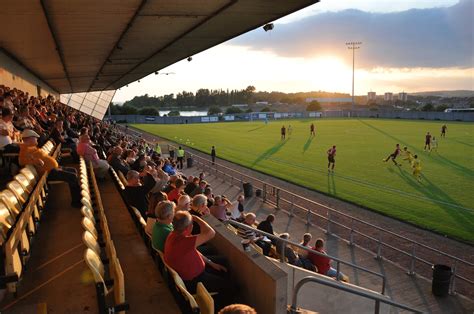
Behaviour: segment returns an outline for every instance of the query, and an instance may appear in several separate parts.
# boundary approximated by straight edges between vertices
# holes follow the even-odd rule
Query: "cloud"
[[[342,57],[350,57],[344,42],[351,41],[363,41],[361,50],[357,52],[357,68],[392,67],[414,68],[419,67],[440,68],[451,67],[470,68],[474,67],[474,47],[472,14],[474,0],[460,0],[460,2],[450,7],[423,9],[414,9],[402,12],[386,13],[373,13],[351,10],[323,13],[308,17],[301,20],[286,24],[277,24],[271,33],[266,33],[259,29],[233,40],[228,44],[245,46],[255,50],[262,50],[271,52],[279,56],[311,58],[320,55],[336,55]]]

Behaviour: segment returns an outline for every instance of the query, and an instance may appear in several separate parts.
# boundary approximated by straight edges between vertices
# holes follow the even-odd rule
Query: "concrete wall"
[[[46,97],[49,93],[57,98],[59,97],[59,93],[35,76],[25,68],[19,64],[2,51],[0,49],[0,83],[11,88],[16,88],[23,91],[27,92],[31,95],[38,96],[37,90],[37,86],[40,86],[41,90],[41,95]]]
[[[253,249],[249,252],[244,251],[241,244],[242,239],[229,230],[225,225],[211,216],[205,219],[216,231],[216,236],[211,242],[218,250],[223,255],[228,259],[230,271],[233,281],[237,283],[243,302],[255,308],[258,313],[271,313],[282,314],[286,313],[287,301],[287,274],[271,261]]]
[[[374,313],[375,305],[375,301],[320,284],[311,282],[303,286],[300,290],[297,301],[297,306],[304,309],[321,313],[333,314],[340,313],[354,314],[365,313]],[[271,260],[278,266],[288,274],[288,287],[287,291],[289,305],[292,302],[293,288],[303,277],[312,276],[317,277],[326,281],[330,281],[334,282],[334,280],[316,273],[311,272],[301,268],[291,266],[280,262],[276,260]],[[389,313],[391,306],[384,304],[380,304],[380,313]],[[380,296],[380,294],[374,292],[354,285],[344,284],[349,285],[355,289],[371,293]]]

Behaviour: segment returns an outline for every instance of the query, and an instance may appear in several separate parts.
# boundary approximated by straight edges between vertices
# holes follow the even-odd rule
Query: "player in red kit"
[[[334,145],[327,151],[328,159],[328,171],[329,173],[332,169],[332,172],[334,172],[335,162],[336,150],[336,146]],[[332,164],[332,168],[331,166]]]
[[[396,144],[396,148],[394,152],[391,154],[385,159],[382,161],[386,162],[390,159],[392,160],[395,165],[400,166],[402,165],[400,163],[399,165],[396,161],[397,156],[399,156],[401,151],[400,149],[400,145],[398,144]]]

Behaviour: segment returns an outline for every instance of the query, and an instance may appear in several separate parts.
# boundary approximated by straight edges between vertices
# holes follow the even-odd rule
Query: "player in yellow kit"
[[[405,146],[402,152],[403,157],[404,156],[403,160],[407,160],[409,163],[410,164],[411,164],[414,158],[413,159],[413,154],[409,151],[407,147]]]
[[[417,155],[414,155],[413,158],[412,167],[413,171],[413,175],[416,177],[419,182],[421,182],[421,161],[419,160]]]

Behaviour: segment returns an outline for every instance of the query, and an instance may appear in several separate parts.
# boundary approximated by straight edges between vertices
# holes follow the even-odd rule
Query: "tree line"
[[[321,91],[290,93],[286,93],[275,91],[270,92],[262,91],[256,92],[255,86],[249,85],[245,89],[237,90],[217,90],[201,88],[194,93],[192,92],[184,91],[177,94],[168,94],[155,97],[147,94],[140,96],[136,96],[132,99],[125,102],[122,106],[111,103],[111,114],[130,114],[153,115],[158,115],[158,111],[164,109],[174,109],[169,115],[179,114],[179,110],[194,109],[206,109],[213,108],[213,111],[222,112],[222,107],[229,107],[234,104],[252,104],[256,102],[281,103],[296,104],[307,106],[306,98],[314,97],[348,97],[348,94],[338,93],[330,93]],[[228,108],[227,111],[238,110]],[[232,114],[238,112],[228,112]]]

